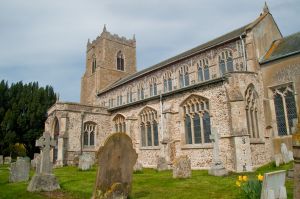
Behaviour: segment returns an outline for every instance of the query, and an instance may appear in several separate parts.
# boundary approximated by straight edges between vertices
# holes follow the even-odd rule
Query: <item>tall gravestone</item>
[[[213,128],[212,133],[210,136],[211,141],[212,139],[213,145],[213,156],[211,168],[210,167],[209,173],[210,175],[219,176],[224,176],[228,174],[228,172],[225,168],[220,158],[219,145],[219,135],[215,128],[214,130]]]
[[[97,154],[97,160],[99,166],[92,199],[124,199],[128,197],[131,191],[131,187],[132,179],[133,168],[136,162],[137,158],[137,154],[133,147],[132,140],[127,134],[123,133],[114,133],[107,138],[103,146],[99,150]]]
[[[17,161],[12,163],[11,163],[10,167],[10,171],[9,182],[18,182],[27,181],[29,180],[30,164],[30,159],[27,157],[18,157]]]
[[[53,191],[57,189],[61,189],[56,178],[52,172],[52,164],[50,161],[50,153],[51,147],[55,147],[55,141],[51,138],[49,133],[44,131],[43,136],[42,136],[37,140],[36,141],[36,146],[40,147],[41,151],[40,164],[37,168],[35,174],[31,180],[27,188],[27,190],[31,192],[38,191]]]
[[[264,174],[264,179],[262,187],[261,195],[261,199],[286,199],[287,197],[286,189],[285,184],[286,171],[285,170],[282,170],[278,171],[267,173]]]

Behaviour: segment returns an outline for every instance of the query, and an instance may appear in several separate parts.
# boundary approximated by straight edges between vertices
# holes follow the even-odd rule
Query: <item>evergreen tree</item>
[[[3,80],[0,83],[0,153],[6,156],[11,155],[18,155],[18,152],[14,151],[21,147],[15,146],[24,145],[28,156],[32,157],[36,149],[35,146],[35,140],[39,138],[44,130],[44,123],[47,118],[46,114],[48,109],[55,103],[56,97],[52,86],[40,87],[37,82],[25,84],[21,82],[14,83],[9,87],[7,82]]]

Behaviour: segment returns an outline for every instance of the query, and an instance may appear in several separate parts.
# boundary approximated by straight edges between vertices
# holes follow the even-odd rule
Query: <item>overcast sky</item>
[[[10,83],[20,81],[27,82],[38,81],[41,86],[52,85],[60,95],[60,100],[79,102],[80,94],[80,80],[85,68],[85,55],[87,39],[95,39],[102,31],[103,25],[107,24],[108,31],[130,38],[135,34],[137,42],[137,64],[138,70],[148,67],[161,61],[249,23],[259,16],[264,4],[264,0],[221,0],[217,1],[211,0],[149,0],[145,1],[139,0],[51,0],[0,0],[0,80],[5,79]],[[284,36],[300,31],[300,0],[271,0],[267,2],[270,10]]]

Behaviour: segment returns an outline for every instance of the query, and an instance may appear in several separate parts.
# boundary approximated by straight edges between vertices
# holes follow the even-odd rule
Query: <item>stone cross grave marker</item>
[[[45,132],[37,141],[36,139],[36,146],[41,148],[41,158],[40,173],[49,174],[53,173],[52,172],[52,164],[50,161],[50,153],[51,147],[55,147],[56,145],[56,143],[54,139],[51,139],[51,137],[49,133]]]
[[[53,140],[48,132],[44,132],[42,136],[37,140],[36,141],[36,146],[40,147],[41,151],[40,159],[40,163],[38,163],[36,173],[31,180],[27,188],[28,192],[41,191],[53,191],[57,189],[61,189],[56,178],[52,172],[52,164],[50,161],[50,153],[51,147],[55,147],[55,141]]]
[[[288,197],[287,196],[285,185],[286,170],[281,170],[279,171],[278,171],[267,173],[264,174],[264,179],[262,187],[261,195],[261,199],[285,199]]]
[[[137,154],[133,147],[132,141],[130,137],[125,133],[114,133],[107,138],[104,145],[99,150],[97,154],[97,161],[99,165],[93,196],[94,199],[124,199],[128,197],[131,191],[131,187],[132,179],[133,168],[136,162],[137,158]]]
[[[12,163],[11,163],[10,167],[10,171],[9,182],[17,182],[28,181],[29,179],[30,163],[30,159],[27,157],[18,157],[17,161]]]
[[[212,139],[213,145],[213,156],[211,168],[210,167],[209,173],[210,175],[219,176],[223,176],[228,174],[228,172],[225,168],[220,158],[219,145],[219,140],[220,136],[218,132],[215,128],[212,128],[212,133],[210,136],[211,141]]]

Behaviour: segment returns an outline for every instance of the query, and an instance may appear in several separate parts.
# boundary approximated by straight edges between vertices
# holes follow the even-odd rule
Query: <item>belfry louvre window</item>
[[[126,132],[126,128],[125,117],[123,115],[117,114],[114,118],[113,120],[114,124],[115,132]]]
[[[189,76],[188,66],[186,65],[182,67],[181,67],[179,71],[179,82],[180,88],[184,87],[189,86],[190,83]]]
[[[258,96],[253,85],[249,85],[245,93],[246,107],[245,107],[247,123],[247,127],[250,138],[259,138],[260,136],[259,137],[258,112]]]
[[[124,71],[124,59],[123,55],[121,51],[119,51],[117,55],[117,70]]]
[[[232,52],[230,50],[226,50],[222,52],[221,52],[219,56],[219,68],[220,76],[224,76],[223,75],[228,72],[232,72],[234,70],[233,67],[233,63]]]
[[[273,94],[275,109],[276,119],[277,123],[278,135],[281,136],[288,135],[292,133],[293,121],[298,119],[297,118],[297,114],[296,103],[294,93],[294,89],[292,85],[284,85],[286,86],[281,86],[273,89]]]
[[[97,57],[93,56],[92,63],[92,72],[93,74],[96,70],[96,58]]]
[[[205,81],[210,79],[209,67],[208,60],[207,58],[200,60],[198,64],[197,63],[198,75],[198,81],[201,82],[205,80]]]
[[[157,146],[159,145],[158,130],[158,124],[157,111],[149,107],[147,107],[143,109],[139,115],[140,119],[141,139],[141,145],[142,147],[151,146]]]
[[[192,96],[185,100],[181,106],[182,106],[183,111],[185,135],[186,140],[186,144],[199,144],[210,143],[211,126],[209,110],[209,104],[208,100],[202,97],[194,95],[192,95]]]
[[[96,124],[92,122],[87,122],[85,123],[84,124],[83,141],[83,145],[86,147],[90,146],[94,146],[95,144],[95,134]]]

